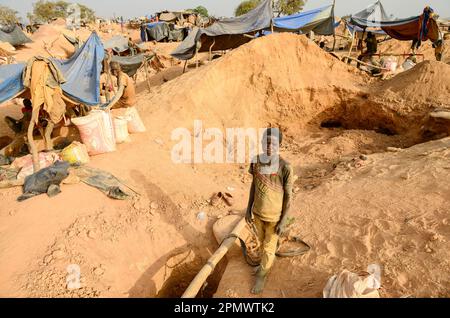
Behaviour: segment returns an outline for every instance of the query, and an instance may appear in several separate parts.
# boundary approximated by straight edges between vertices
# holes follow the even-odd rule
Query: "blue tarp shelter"
[[[307,33],[311,31],[320,35],[333,35],[335,27],[334,14],[334,5],[330,5],[319,8],[287,16],[279,17],[273,19],[273,26],[275,31],[281,32],[285,31]]]
[[[60,70],[67,81],[61,87],[65,96],[77,103],[93,106],[100,104],[100,75],[102,67],[102,62],[104,58],[104,48],[97,34],[94,32],[80,49],[68,60],[63,60],[51,59]],[[0,66],[0,103],[4,102],[18,95],[26,89],[23,85],[22,74],[27,64],[21,64],[17,64]]]

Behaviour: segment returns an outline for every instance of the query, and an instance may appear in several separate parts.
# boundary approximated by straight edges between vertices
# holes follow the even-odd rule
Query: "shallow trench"
[[[407,115],[401,114],[388,105],[372,101],[367,94],[362,94],[357,97],[342,101],[320,113],[311,120],[308,124],[313,127],[353,129],[362,130],[372,130],[378,133],[389,136],[402,135],[409,138],[410,142],[410,146],[421,143],[443,138],[450,136],[450,124],[449,120],[433,118],[429,115],[429,110],[424,106],[422,112],[413,112]]]

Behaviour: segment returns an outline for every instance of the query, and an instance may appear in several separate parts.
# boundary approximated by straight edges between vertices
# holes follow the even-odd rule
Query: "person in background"
[[[11,129],[17,134],[23,133],[27,130],[29,122],[31,121],[32,109],[33,111],[31,100],[29,99],[24,99],[23,102],[23,106],[24,106],[21,110],[22,114],[23,114],[22,118],[17,120],[9,116],[5,116],[4,120],[10,129]]]
[[[374,66],[380,66],[378,62],[375,60],[374,56],[377,52],[378,48],[378,43],[376,37],[372,32],[368,32],[365,40],[366,48],[365,52],[364,52],[357,58],[359,61],[366,62]],[[375,67],[369,67],[369,69],[372,73],[373,74],[379,73],[380,72],[379,68]],[[359,62],[357,66],[359,70],[361,64]]]
[[[136,103],[136,99],[135,86],[133,81],[127,74],[123,72],[119,63],[115,62],[111,62],[111,72],[117,79],[118,91],[115,95],[114,100],[118,99],[118,101],[113,105],[112,109],[119,108],[133,107]]]

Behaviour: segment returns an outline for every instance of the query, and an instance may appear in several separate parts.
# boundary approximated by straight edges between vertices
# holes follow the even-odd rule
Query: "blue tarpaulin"
[[[0,103],[8,100],[12,98],[24,90],[22,79],[22,73],[26,65],[27,64],[21,63],[23,64],[16,64],[6,65],[0,66]]]
[[[63,60],[51,59],[54,63],[61,71],[66,81],[61,87],[65,95],[74,101],[92,106],[100,104],[100,75],[102,67],[102,62],[104,58],[104,48],[97,34],[94,32],[80,49],[68,60]],[[24,90],[22,79],[22,74],[26,64],[14,64],[8,65],[0,66],[0,103],[8,100]]]
[[[346,26],[350,33],[353,34],[355,33],[353,32],[362,33],[364,32],[364,29],[360,27],[355,25],[347,24]],[[376,35],[388,35],[381,29],[368,29],[370,30],[366,30],[366,32],[370,32],[369,31]]]
[[[322,35],[333,35],[335,26],[333,5],[323,7],[299,13],[292,15],[275,18],[273,19],[273,23],[275,30],[282,31],[298,31],[305,33],[312,31],[317,34]]]

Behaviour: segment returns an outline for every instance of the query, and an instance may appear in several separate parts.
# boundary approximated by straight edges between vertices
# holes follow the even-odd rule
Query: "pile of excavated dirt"
[[[161,120],[154,129],[165,131],[175,125],[192,128],[194,118],[201,120],[207,125],[214,127],[265,127],[268,123],[277,124],[288,130],[297,131],[307,126],[308,122],[323,112],[360,93],[363,89],[362,84],[368,82],[366,75],[341,62],[325,52],[304,37],[292,34],[276,34],[257,39],[241,47],[197,70],[181,76],[154,90],[150,96],[139,101],[139,106]],[[169,128],[165,123],[170,120],[172,124]]]
[[[382,83],[379,87],[377,96],[391,95],[393,93],[403,100],[412,104],[411,106],[417,110],[425,103],[433,104],[437,107],[450,107],[450,66],[442,62],[434,61],[424,61],[413,68],[409,70],[399,74],[393,78]]]
[[[401,54],[409,54],[411,51],[411,41],[400,41],[393,39],[386,41],[379,44],[378,47],[380,53]],[[424,60],[428,60],[435,61],[435,50],[432,46],[432,41],[427,41],[423,42],[420,48],[416,49],[416,54],[421,54],[424,56],[417,56],[417,61],[421,62]],[[448,63],[450,62],[450,39],[446,39],[444,42],[443,62]],[[397,57],[400,65],[405,61],[406,56],[404,57]]]

